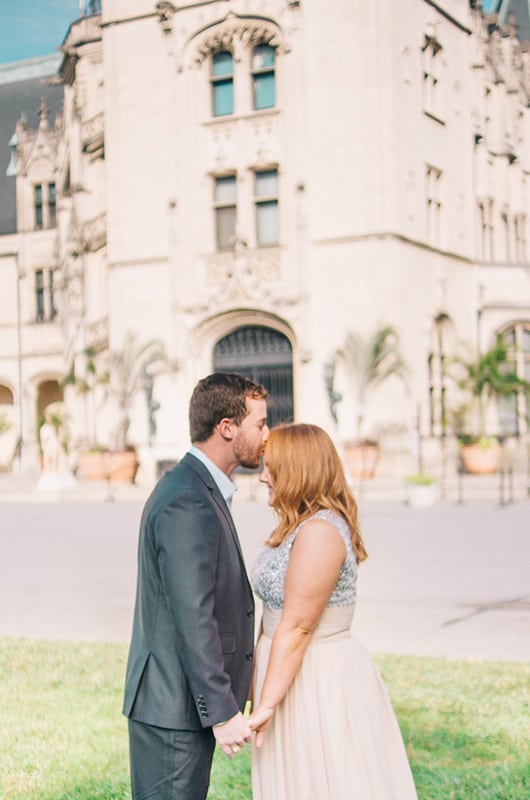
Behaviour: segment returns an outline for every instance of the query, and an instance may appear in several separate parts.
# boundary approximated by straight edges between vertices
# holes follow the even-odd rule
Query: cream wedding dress
[[[277,708],[260,750],[253,749],[252,772],[253,800],[418,800],[400,731],[387,693],[376,666],[363,646],[350,632],[356,597],[357,565],[345,519],[332,512],[322,510],[310,518],[323,518],[336,527],[346,543],[347,553],[338,581],[309,645],[300,668],[283,701]],[[259,702],[274,633],[282,615],[283,590],[290,552],[300,525],[279,548],[264,548],[253,567],[252,580],[256,592],[264,602],[263,629],[256,649],[255,700]]]

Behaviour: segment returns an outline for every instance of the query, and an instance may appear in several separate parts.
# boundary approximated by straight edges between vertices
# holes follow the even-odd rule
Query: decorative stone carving
[[[155,7],[157,11],[159,19],[162,29],[166,34],[172,32],[172,19],[177,9],[172,3],[165,0],[160,1],[162,2],[157,2]]]
[[[246,46],[251,47],[260,43],[265,43],[277,48],[280,53],[286,52],[286,48],[279,31],[276,27],[263,21],[242,19],[233,14],[229,14],[223,23],[208,31],[199,41],[195,61],[199,66],[213,52],[224,49],[233,49],[235,40]]]
[[[87,153],[91,154],[94,159],[103,156],[104,148],[104,115],[102,111],[86,121],[82,124],[81,135],[83,148]]]
[[[84,243],[86,251],[91,252],[98,250],[106,244],[106,214],[103,213],[84,223],[82,230],[82,239]]]
[[[87,346],[91,348],[96,353],[102,352],[109,348],[109,323],[108,316],[89,325],[86,330],[86,336]]]
[[[227,253],[217,253],[207,258],[206,263],[206,280],[208,294],[218,302],[229,302],[239,300],[258,300],[269,295],[273,284],[279,280],[281,275],[280,262],[280,252],[278,248],[263,250],[249,250],[240,242],[233,252]]]

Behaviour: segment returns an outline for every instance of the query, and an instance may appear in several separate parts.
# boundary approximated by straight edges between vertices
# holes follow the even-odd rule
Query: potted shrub
[[[343,346],[336,350],[334,358],[335,365],[342,365],[352,393],[354,405],[356,435],[354,439],[344,442],[344,453],[347,466],[352,477],[363,481],[373,476],[379,453],[379,446],[377,441],[368,437],[365,431],[365,412],[371,396],[380,385],[391,376],[396,376],[404,380],[406,368],[400,353],[398,336],[394,326],[385,326],[375,331],[371,336],[364,338],[356,333],[348,333]]]
[[[501,398],[512,397],[522,390],[529,390],[530,384],[519,378],[509,357],[508,347],[499,334],[493,347],[474,360],[459,360],[456,365],[465,373],[457,380],[460,387],[469,397],[468,403],[461,407],[455,415],[457,422],[457,435],[460,448],[460,458],[465,471],[471,474],[491,474],[497,472],[501,458],[501,447],[498,437],[487,432],[488,414]]]
[[[433,506],[439,498],[439,486],[437,480],[432,476],[424,473],[412,474],[405,479],[406,487],[406,496],[408,505],[412,508],[425,508]]]

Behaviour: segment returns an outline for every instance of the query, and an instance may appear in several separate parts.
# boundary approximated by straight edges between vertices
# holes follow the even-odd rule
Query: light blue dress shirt
[[[202,462],[210,473],[219,489],[229,508],[231,508],[231,503],[233,495],[237,489],[237,485],[199,448],[192,446],[188,452]]]

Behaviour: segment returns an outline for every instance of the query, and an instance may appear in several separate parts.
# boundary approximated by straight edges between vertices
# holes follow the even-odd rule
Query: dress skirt
[[[399,727],[379,671],[365,648],[350,632],[354,608],[350,606],[326,609],[306,651],[302,664],[282,703],[278,706],[259,750],[253,749],[252,774],[253,800],[417,800],[415,787]],[[274,634],[282,613],[265,607],[262,633],[256,650],[255,699],[260,697]]]

